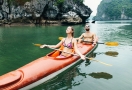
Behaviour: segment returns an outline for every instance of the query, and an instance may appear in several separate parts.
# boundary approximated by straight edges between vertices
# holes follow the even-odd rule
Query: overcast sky
[[[92,13],[91,15],[95,16],[97,12],[97,8],[100,3],[102,0],[84,0],[84,4],[91,8],[93,12]]]

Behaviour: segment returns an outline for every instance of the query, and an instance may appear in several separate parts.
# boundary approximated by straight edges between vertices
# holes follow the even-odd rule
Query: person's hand
[[[81,59],[83,60],[87,60],[86,59],[85,55],[81,55]]]
[[[41,45],[40,48],[43,48],[48,46],[44,44],[45,45]]]
[[[92,45],[92,46],[96,45],[96,43],[95,41]]]

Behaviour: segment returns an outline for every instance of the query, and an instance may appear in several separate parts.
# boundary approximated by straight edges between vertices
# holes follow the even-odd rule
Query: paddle
[[[109,64],[102,62],[98,60],[94,60],[96,59],[86,57],[87,59],[95,61],[108,66],[112,66],[113,65]],[[59,49],[56,49],[48,47],[49,48],[55,50],[59,50],[57,51],[65,52]],[[33,42],[33,45],[37,46],[41,46],[43,44],[34,44]],[[66,52],[65,53],[71,54],[77,56],[79,55],[75,54]]]
[[[119,45],[118,42],[104,42],[106,43],[96,42],[99,44],[104,44],[108,46],[118,46]],[[60,37],[57,39],[61,40],[65,37]],[[86,40],[85,42],[87,42]],[[91,41],[90,43],[92,43]]]

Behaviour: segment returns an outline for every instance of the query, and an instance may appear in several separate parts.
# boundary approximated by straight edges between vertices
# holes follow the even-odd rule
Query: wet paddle
[[[110,64],[108,64],[98,60],[94,60],[96,59],[86,57],[87,59],[95,61],[108,66],[113,66]],[[41,47],[40,46],[43,44],[34,44],[33,42],[33,45]],[[55,50],[61,51],[64,52],[62,50],[58,49],[56,49],[48,47],[49,48]],[[66,52],[66,53],[71,54],[77,56],[79,55],[71,53]]]
[[[98,44],[104,44],[108,46],[118,46],[119,45],[118,42],[103,42],[105,43],[98,42]],[[61,40],[65,37],[60,37],[57,39]],[[90,43],[92,43],[91,41]]]

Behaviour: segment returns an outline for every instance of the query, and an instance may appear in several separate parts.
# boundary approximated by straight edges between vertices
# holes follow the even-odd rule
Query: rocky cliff
[[[92,12],[91,9],[83,4],[83,0],[0,0],[0,24],[4,24],[21,23],[25,23],[42,24],[49,24],[58,23],[71,24],[75,24],[84,23],[87,18],[89,17]]]
[[[100,20],[98,21],[105,20],[127,20],[132,19],[132,0],[102,0],[97,9],[97,13],[95,18],[94,16],[94,20]]]

